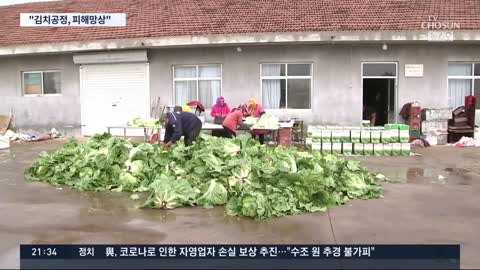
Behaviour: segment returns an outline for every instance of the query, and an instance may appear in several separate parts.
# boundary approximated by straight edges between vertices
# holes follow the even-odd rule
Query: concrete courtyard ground
[[[384,199],[363,201],[358,199],[344,206],[331,209],[327,212],[285,217],[262,222],[247,219],[226,216],[221,208],[208,210],[199,208],[187,208],[168,211],[137,209],[138,203],[131,201],[127,194],[113,193],[82,193],[65,188],[58,188],[41,183],[25,182],[23,172],[35,159],[40,151],[57,149],[63,140],[32,143],[15,143],[10,150],[0,150],[0,268],[19,268],[19,244],[65,244],[88,243],[100,244],[225,243],[264,243],[347,244],[351,243],[374,244],[461,244],[462,268],[480,268],[480,148],[459,149],[451,147],[418,148],[413,150],[421,156],[405,157],[354,157],[370,169],[400,182],[385,184]]]

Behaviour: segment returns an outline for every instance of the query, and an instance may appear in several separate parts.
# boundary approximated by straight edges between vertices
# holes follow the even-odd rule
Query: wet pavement
[[[0,268],[19,268],[19,244],[76,244],[83,243],[106,244],[223,243],[264,243],[347,244],[351,243],[372,244],[462,244],[462,268],[480,268],[480,163],[480,152],[478,148],[460,149],[440,146],[414,149],[421,155],[409,157],[350,157],[359,160],[370,169],[400,183],[384,184],[385,198],[380,200],[355,200],[344,206],[333,208],[327,212],[297,215],[258,222],[250,219],[225,216],[222,206],[214,209],[186,208],[167,211],[138,209],[138,203],[129,199],[128,194],[118,193],[81,193],[71,189],[54,187],[43,183],[27,182],[23,179],[23,172],[35,159],[40,151],[56,149],[62,141],[49,141],[34,143],[14,144],[10,150],[0,150]]]

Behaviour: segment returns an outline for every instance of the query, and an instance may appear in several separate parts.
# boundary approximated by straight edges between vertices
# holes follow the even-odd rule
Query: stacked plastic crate
[[[411,105],[410,111],[410,115],[408,119],[406,124],[409,125],[410,131],[410,141],[412,141],[421,137],[421,108],[419,104],[415,102]]]
[[[432,145],[443,145],[447,143],[448,129],[448,122],[452,117],[452,108],[447,108],[445,109],[422,109],[422,115],[421,113],[422,122],[421,126],[422,134],[428,142]]]
[[[309,148],[314,151],[320,151],[325,154],[346,155],[391,156],[410,155],[409,132],[409,126],[405,125],[387,125],[384,127],[364,128],[360,127],[316,126],[308,126],[306,143]]]

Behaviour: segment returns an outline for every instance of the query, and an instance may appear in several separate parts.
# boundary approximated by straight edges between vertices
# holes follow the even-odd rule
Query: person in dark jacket
[[[370,126],[373,127],[375,126],[376,122],[376,118],[377,114],[374,108],[365,104],[363,106],[363,120],[367,120],[370,121]]]
[[[179,112],[170,113],[172,112],[167,113],[164,119],[166,131],[165,129],[164,147],[168,147],[172,144],[176,143],[184,135],[184,142],[186,146],[192,145],[193,141],[195,141],[199,135],[201,131],[202,127],[202,122],[195,114],[187,112]]]

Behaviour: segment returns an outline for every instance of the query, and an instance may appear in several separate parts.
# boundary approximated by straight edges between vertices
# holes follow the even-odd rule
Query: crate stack
[[[293,121],[290,121],[286,122],[279,122],[278,140],[278,144],[283,146],[290,147],[292,144],[292,128],[294,123]]]
[[[422,134],[429,143],[431,145],[443,145],[447,143],[448,131],[448,122],[452,117],[452,108],[446,108],[444,109],[422,109],[421,118],[422,119],[421,126]]]
[[[374,127],[370,128],[345,126],[347,127],[329,126],[308,126],[306,144],[314,151],[319,151],[325,154],[344,155],[391,156],[410,155],[409,132],[409,126],[405,125],[398,125],[385,125],[385,127]]]
[[[406,123],[409,127],[410,131],[410,141],[412,141],[421,137],[421,109],[420,105],[416,102],[413,102],[410,108],[410,115]]]

